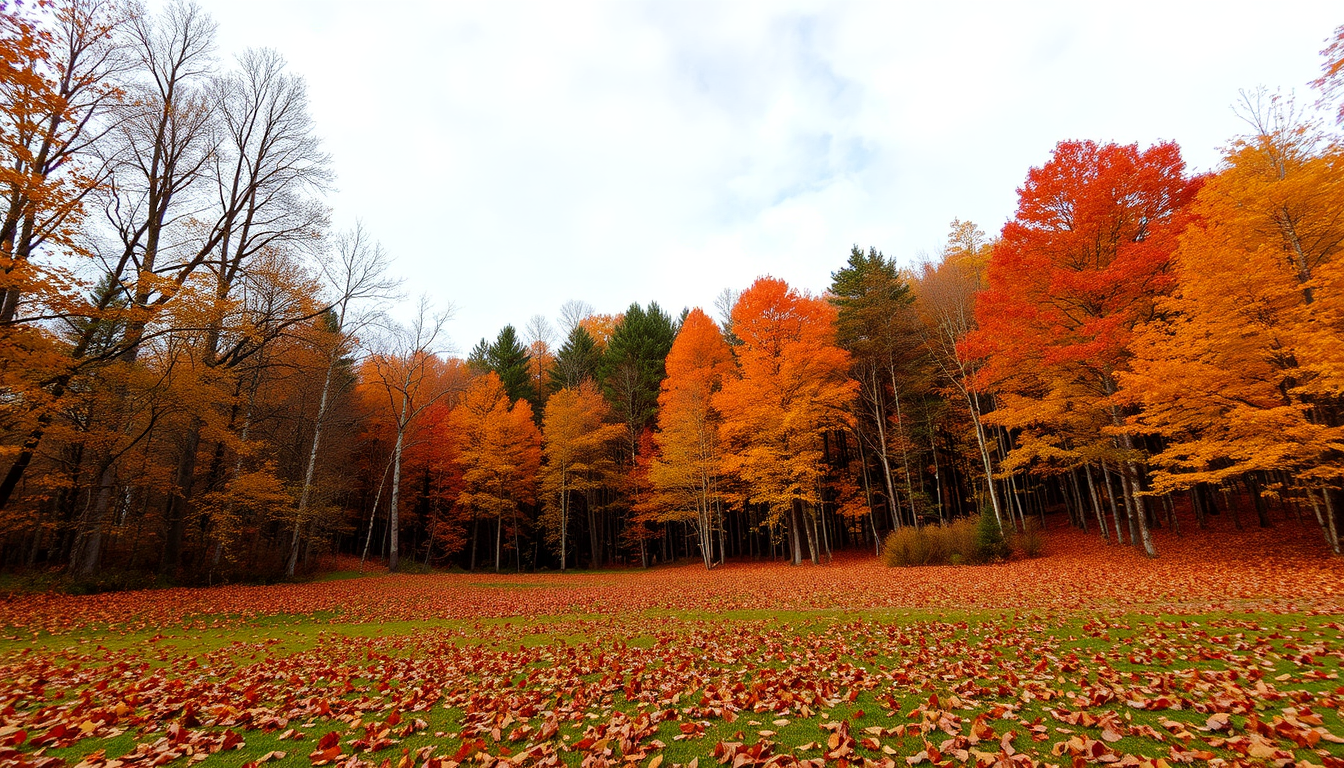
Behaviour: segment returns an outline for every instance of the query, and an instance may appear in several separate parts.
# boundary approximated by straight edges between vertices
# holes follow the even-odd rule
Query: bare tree
[[[439,361],[436,355],[447,345],[443,327],[451,315],[451,308],[437,312],[426,297],[421,297],[415,317],[406,325],[389,321],[379,352],[370,357],[371,371],[381,390],[385,392],[394,421],[396,435],[393,454],[390,505],[390,536],[389,569],[395,571],[399,563],[399,498],[403,447],[410,428],[421,413],[440,399],[447,392],[433,380]]]
[[[580,300],[572,299],[565,302],[560,309],[561,332],[566,336],[586,318],[594,314],[595,310],[593,306],[587,302]]]
[[[306,525],[325,422],[331,398],[334,375],[340,361],[351,352],[360,329],[366,327],[372,316],[365,305],[382,303],[395,295],[397,283],[385,277],[389,258],[381,245],[373,241],[360,224],[337,238],[334,259],[322,263],[322,274],[328,290],[333,294],[331,309],[336,333],[327,352],[327,365],[317,411],[297,509],[297,519],[286,568],[286,576],[293,576],[297,566],[300,532]]]

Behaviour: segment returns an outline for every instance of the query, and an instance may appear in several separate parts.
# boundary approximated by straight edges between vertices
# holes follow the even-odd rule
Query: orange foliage
[[[473,381],[453,411],[448,423],[447,436],[456,446],[458,463],[462,473],[462,490],[457,499],[458,503],[478,514],[501,521],[516,516],[520,505],[533,503],[536,498],[536,479],[539,471],[541,434],[534,423],[530,404],[522,399],[511,405],[497,373],[490,372]]]
[[[782,280],[762,277],[740,296],[732,311],[733,333],[742,341],[736,350],[741,375],[726,379],[711,404],[723,416],[722,435],[729,446],[723,466],[749,486],[752,501],[768,505],[770,522],[775,525],[799,503],[814,506],[820,501],[824,472],[822,432],[847,426],[850,418],[846,407],[856,392],[856,384],[846,376],[850,356],[835,343],[836,309],[826,301],[793,290]],[[791,530],[802,524],[794,520]]]
[[[1134,372],[1122,376],[1126,399],[1142,407],[1132,420],[1139,431],[1162,436],[1165,448],[1154,457],[1153,484],[1158,491],[1188,488],[1200,482],[1223,482],[1249,472],[1288,472],[1310,488],[1344,484],[1344,428],[1335,416],[1344,382],[1344,224],[1339,214],[1344,195],[1344,146],[1321,147],[1309,127],[1276,120],[1269,130],[1232,144],[1223,168],[1201,191],[1193,207],[1197,220],[1183,235],[1172,266],[1180,288],[1161,305],[1166,314],[1135,341]]]
[[[720,415],[711,405],[713,397],[734,370],[731,352],[718,326],[697,307],[687,315],[666,359],[667,376],[663,381],[659,398],[658,431],[654,439],[659,453],[649,466],[649,479],[656,493],[649,505],[662,510],[662,520],[695,520],[703,560],[707,566],[711,565],[713,514],[721,500],[719,473],[722,460],[719,432]]]

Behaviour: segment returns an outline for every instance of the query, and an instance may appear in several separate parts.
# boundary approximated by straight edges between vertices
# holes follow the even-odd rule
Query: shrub
[[[976,549],[976,532],[977,522],[976,518],[961,518],[944,527],[945,534],[950,540],[948,547],[949,552],[960,556],[960,562],[973,562]]]
[[[928,552],[927,538],[922,532],[908,526],[891,532],[884,541],[883,554],[884,563],[890,567],[920,565],[926,564]]]
[[[1044,543],[1038,523],[1033,520],[1028,520],[1024,531],[1014,534],[1012,541],[1013,548],[1018,551],[1026,558],[1037,558],[1043,553]]]
[[[887,566],[908,566],[950,564],[954,565],[973,561],[976,550],[976,524],[974,519],[963,519],[944,525],[929,525],[917,530],[908,526],[890,533],[884,543],[883,558]]]
[[[999,522],[995,517],[989,514],[981,514],[978,519],[975,531],[975,558],[977,562],[984,563],[998,562],[1007,559],[1012,552],[1005,538]]]

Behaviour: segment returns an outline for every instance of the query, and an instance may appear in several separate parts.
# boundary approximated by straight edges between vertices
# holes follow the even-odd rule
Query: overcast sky
[[[668,312],[711,304],[723,287],[741,288],[768,273],[821,292],[854,244],[874,246],[905,264],[940,250],[951,218],[971,219],[993,234],[1014,211],[1017,185],[1064,139],[1149,143],[1176,139],[1193,169],[1212,169],[1226,140],[1242,128],[1231,107],[1241,89],[1264,85],[1295,89],[1301,101],[1315,99],[1305,84],[1319,74],[1319,49],[1344,16],[1339,2],[984,3],[486,2],[357,2],[341,0],[200,0],[218,22],[224,57],[251,45],[277,48],[309,83],[314,116],[339,178],[330,200],[338,227],[361,220],[392,254],[409,291],[457,307],[449,332],[459,353],[509,322],[521,329],[534,313],[555,318],[566,299],[583,299],[604,313],[656,299]]]

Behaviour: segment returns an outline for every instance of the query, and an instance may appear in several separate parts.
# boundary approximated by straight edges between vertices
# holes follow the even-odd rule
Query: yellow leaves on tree
[[[857,385],[847,377],[850,355],[836,345],[836,310],[827,301],[793,290],[783,280],[761,277],[739,297],[732,311],[733,333],[742,341],[736,350],[741,375],[728,378],[711,403],[724,416],[722,434],[728,446],[723,468],[743,480],[751,489],[751,500],[768,508],[767,522],[773,527],[786,519],[795,563],[801,561],[804,538],[815,561],[818,550],[811,512],[819,502],[825,473],[822,436],[826,430],[847,427],[850,417],[847,409]]]
[[[580,507],[592,516],[596,502],[593,493],[614,469],[610,446],[625,433],[622,425],[610,423],[611,414],[609,405],[592,383],[585,381],[576,387],[562,389],[551,396],[545,407],[543,421],[545,465],[542,471],[543,512],[541,522],[546,532],[546,538],[561,557],[561,571],[568,567],[569,519]]]
[[[495,569],[499,571],[503,525],[508,520],[517,539],[519,505],[534,503],[536,496],[535,479],[539,470],[541,436],[534,422],[530,404],[522,399],[511,405],[500,378],[493,371],[472,381],[449,418],[450,434],[457,444],[457,460],[462,468],[462,490],[458,497],[458,503],[471,510],[473,514],[495,519],[496,525]]]
[[[697,307],[686,316],[666,360],[667,377],[663,382],[659,400],[658,433],[654,437],[659,453],[650,464],[649,477],[654,489],[651,505],[658,509],[662,520],[691,520],[695,523],[702,556],[707,568],[713,566],[712,539],[715,512],[721,500],[719,473],[722,457],[719,433],[720,416],[712,406],[712,398],[735,369],[731,353],[718,326]]]
[[[1338,486],[1344,479],[1344,427],[1340,427],[1341,395],[1344,391],[1344,228],[1344,148],[1336,144],[1322,148],[1308,126],[1293,125],[1280,113],[1260,119],[1259,134],[1232,145],[1222,170],[1203,187],[1194,205],[1195,221],[1183,234],[1172,264],[1180,287],[1163,305],[1168,319],[1152,324],[1136,342],[1133,372],[1122,377],[1127,396],[1143,408],[1132,420],[1140,430],[1163,436],[1165,449],[1152,458],[1154,490],[1167,491],[1257,472],[1288,471],[1309,486]]]
[[[215,528],[215,536],[224,554],[232,557],[240,545],[251,537],[259,535],[259,526],[274,519],[278,514],[293,513],[295,496],[279,475],[274,461],[266,461],[256,470],[242,472],[231,480],[222,490],[205,493],[201,500],[201,512],[208,515]]]

